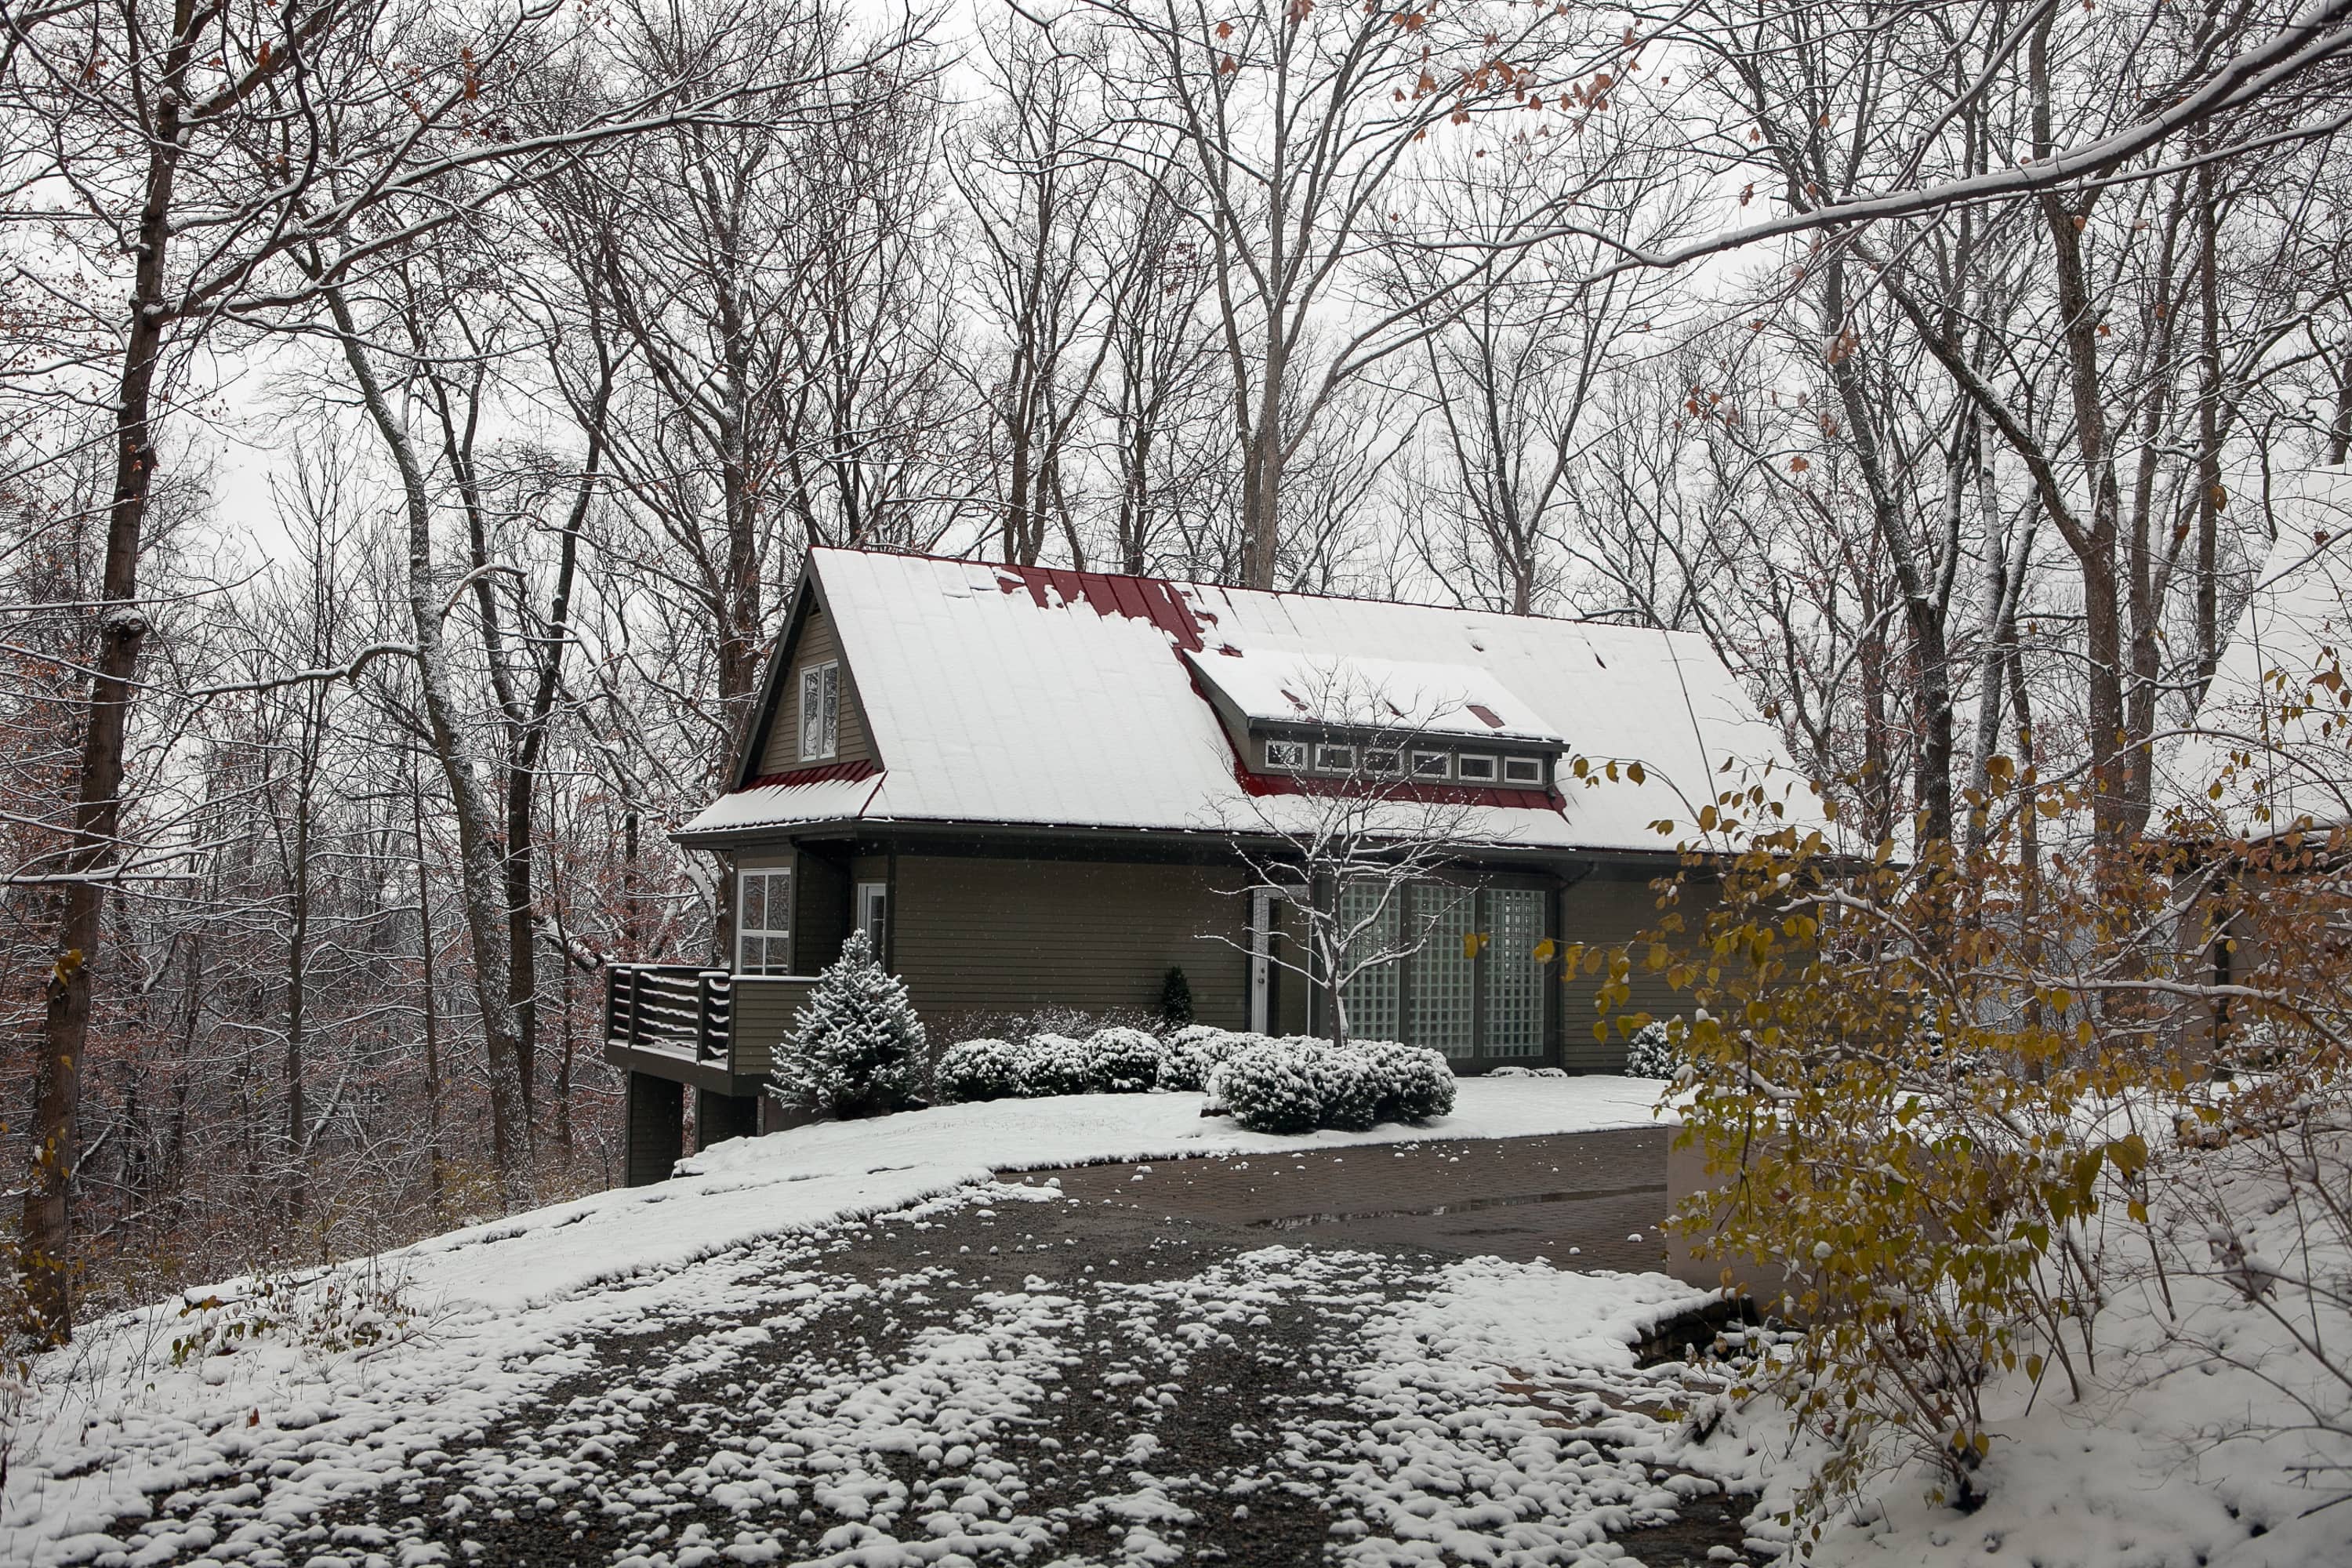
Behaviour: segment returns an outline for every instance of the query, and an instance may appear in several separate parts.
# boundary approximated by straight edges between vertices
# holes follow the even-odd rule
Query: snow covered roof
[[[1469,665],[1417,662],[1292,648],[1224,647],[1186,656],[1192,668],[1250,721],[1273,724],[1312,724],[1563,745],[1566,740],[1486,670]]]
[[[1483,735],[1508,732],[1600,762],[1641,762],[1644,777],[1589,787],[1562,773],[1560,795],[1485,791],[1469,834],[1489,842],[1539,848],[1661,851],[1675,846],[1652,825],[1671,818],[1683,832],[1730,781],[1720,770],[1729,761],[1741,788],[1766,773],[1797,820],[1819,819],[1779,741],[1703,640],[1694,635],[1537,617],[905,555],[821,549],[810,552],[807,583],[833,620],[883,772],[865,780],[751,780],[695,817],[684,836],[824,822],[997,824],[1036,826],[1214,831],[1265,810],[1265,781],[1244,771],[1195,668],[1247,711],[1283,715],[1285,683],[1338,668],[1410,689],[1418,700],[1457,700]],[[1470,704],[1487,707],[1503,723],[1476,719]]]
[[[2263,837],[2306,816],[2326,827],[2352,823],[2352,737],[2345,721],[2352,687],[2314,686],[2336,673],[2337,658],[2352,648],[2352,471],[2330,467],[2310,470],[2283,483],[2273,496],[2277,542],[2231,635],[2192,729],[2160,758],[2154,800],[2158,811],[2231,836]]]

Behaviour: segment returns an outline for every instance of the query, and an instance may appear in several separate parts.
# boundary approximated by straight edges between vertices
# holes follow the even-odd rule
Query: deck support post
[[[684,1083],[646,1073],[630,1070],[626,1079],[625,1124],[625,1182],[629,1187],[642,1186],[667,1179],[675,1163],[683,1154]]]
[[[758,1135],[761,1097],[727,1095],[706,1089],[697,1089],[698,1148],[706,1149],[724,1140]]]

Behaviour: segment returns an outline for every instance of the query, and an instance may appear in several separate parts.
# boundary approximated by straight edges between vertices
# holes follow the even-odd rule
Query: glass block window
[[[1426,939],[1411,959],[1410,1043],[1437,1048],[1451,1058],[1468,1058],[1474,1054],[1476,960],[1473,941],[1477,900],[1472,890],[1429,882],[1412,889],[1412,917]]]
[[[1397,1039],[1399,1031],[1400,964],[1392,960],[1364,970],[1349,978],[1341,988],[1349,1032],[1353,1038]],[[1363,927],[1363,934],[1349,945],[1351,953],[1365,954],[1398,945],[1402,927],[1401,901],[1407,896],[1405,889],[1389,888],[1385,909],[1381,907],[1383,885],[1371,882],[1354,882],[1340,889],[1338,910],[1342,934]]]
[[[1544,999],[1543,971],[1533,952],[1544,936],[1544,897],[1541,890],[1496,888],[1486,890],[1486,927],[1491,938],[1486,952],[1486,1054],[1502,1058],[1541,1055]]]
[[[738,872],[737,973],[747,974],[787,974],[791,973],[792,873],[789,868],[744,868]]]

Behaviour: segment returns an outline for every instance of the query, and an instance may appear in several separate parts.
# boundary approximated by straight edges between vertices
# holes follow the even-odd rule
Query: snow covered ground
[[[2326,1226],[2314,1224],[2312,1194],[2295,1195],[2252,1141],[2179,1170],[2184,1180],[2156,1202],[2155,1249],[2137,1226],[2091,1232],[2104,1260],[2103,1301],[2079,1403],[2054,1373],[2037,1394],[2021,1373],[1994,1376],[1988,1398],[1995,1440],[1979,1479],[1990,1498],[1971,1515],[1927,1502],[1928,1480],[1916,1470],[1884,1478],[1861,1507],[1831,1522],[1813,1560],[1840,1568],[1982,1568],[2015,1561],[2047,1568],[2336,1568],[2352,1563],[2352,1258]],[[1794,1455],[1758,1472],[1770,1513],[1805,1479],[1804,1448],[1775,1411],[1759,1407],[1729,1428],[1761,1452]],[[2333,1164],[2305,1172],[2343,1190],[2350,1151],[2338,1147]],[[2298,1333],[2325,1352],[2324,1362],[2293,1342]],[[2297,1276],[2318,1282],[2315,1292],[2295,1289]],[[2218,1235],[2234,1232],[2233,1248],[2216,1247]]]
[[[165,1306],[95,1325],[14,1395],[0,1521],[0,1563],[159,1563],[204,1558],[312,1565],[584,1561],[658,1568],[763,1563],[1603,1563],[1669,1536],[1643,1532],[1721,1488],[1763,1494],[1744,1531],[1753,1550],[1809,1471],[1806,1442],[1767,1404],[1732,1414],[1702,1440],[1670,1418],[1713,1374],[1633,1363],[1633,1342],[1697,1300],[1660,1274],[1569,1274],[1537,1265],[1242,1241],[1181,1246],[1155,1213],[1089,1209],[1045,1181],[997,1184],[994,1170],[1652,1126],[1654,1082],[1588,1078],[1465,1081],[1457,1114],[1433,1127],[1269,1138],[1200,1115],[1198,1095],[1109,1096],[962,1106],[720,1146],[659,1187],[611,1193],[452,1234],[310,1283],[231,1281],[207,1304]],[[2184,1212],[2165,1276],[2116,1260],[2089,1397],[2003,1387],[1983,1508],[1969,1516],[1926,1502],[1924,1477],[1898,1472],[1828,1531],[1813,1559],[1843,1568],[2261,1568],[2352,1563],[2352,1503],[2328,1508],[2352,1446],[2302,1421],[2294,1398],[2341,1412],[2347,1396],[2223,1276],[2194,1270],[2204,1222]],[[2246,1175],[2229,1199],[2255,1253],[2288,1257],[2294,1213]],[[2352,1260],[2325,1252],[2311,1266],[2330,1279],[2352,1274]],[[1125,1223],[1138,1243],[1105,1248],[1102,1226]],[[2312,1324],[2336,1345],[2352,1331],[2337,1315]]]
[[[1201,1116],[1199,1095],[1103,1096],[959,1106],[725,1144],[683,1163],[680,1177],[656,1187],[607,1193],[446,1235],[337,1274],[333,1291],[257,1293],[250,1282],[229,1282],[187,1308],[173,1303],[91,1326],[72,1348],[42,1363],[11,1421],[8,1475],[0,1498],[0,1560],[27,1563],[87,1561],[120,1545],[100,1532],[184,1489],[257,1468],[279,1473],[251,1525],[256,1548],[338,1496],[403,1482],[424,1457],[478,1435],[502,1412],[583,1364],[590,1338],[629,1325],[724,1310],[730,1289],[765,1289],[730,1272],[730,1248],[904,1206],[989,1179],[992,1170],[1444,1138],[1484,1138],[1650,1125],[1657,1086],[1643,1080],[1590,1078],[1465,1081],[1455,1114],[1430,1126],[1273,1138]],[[1627,1297],[1645,1310],[1688,1291],[1654,1276]],[[154,1541],[142,1560],[166,1561],[198,1542]]]

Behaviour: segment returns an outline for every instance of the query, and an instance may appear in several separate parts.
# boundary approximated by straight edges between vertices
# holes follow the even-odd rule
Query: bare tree
[[[1344,1044],[1350,1036],[1349,998],[1360,979],[1422,951],[1469,890],[1454,889],[1437,903],[1413,894],[1414,889],[1444,888],[1444,874],[1467,853],[1496,842],[1483,829],[1479,792],[1413,778],[1413,747],[1462,708],[1462,699],[1440,691],[1405,691],[1345,660],[1330,659],[1303,668],[1294,683],[1303,702],[1297,774],[1287,788],[1248,791],[1213,814],[1248,874],[1244,893],[1289,910],[1298,931],[1298,957],[1267,955],[1306,983],[1323,1002],[1325,1026],[1334,1043]]]
[[[1553,12],[1479,2],[1462,9],[1389,11],[1272,0],[1216,11],[1193,0],[1088,0],[1107,32],[1106,91],[1129,109],[1106,137],[1105,155],[1157,180],[1183,169],[1212,268],[1213,323],[1228,372],[1227,399],[1240,464],[1241,581],[1267,588],[1277,579],[1285,469],[1339,392],[1360,374],[1425,337],[1446,307],[1507,274],[1519,258],[1517,247],[1407,231],[1442,262],[1413,297],[1349,310],[1368,252],[1404,214],[1397,195],[1421,171],[1432,135],[1480,135],[1511,116],[1570,106],[1588,90],[1563,79],[1591,71],[1603,98],[1619,57],[1606,45],[1579,61]],[[1541,204],[1491,226],[1513,237],[1545,209]]]

